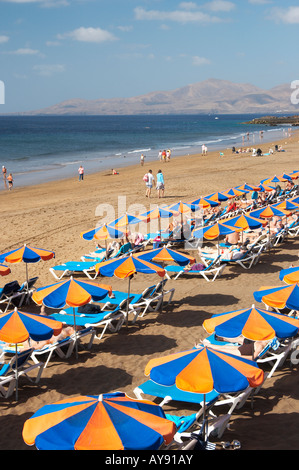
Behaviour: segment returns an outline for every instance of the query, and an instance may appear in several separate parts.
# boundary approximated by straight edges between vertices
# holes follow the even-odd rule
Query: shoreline
[[[224,154],[223,159],[227,154],[232,155],[232,147],[226,147],[216,146],[216,149],[208,150],[208,154],[204,157],[200,152],[194,153],[189,153],[177,155],[172,155],[170,164],[172,164],[180,159],[184,159],[198,157],[204,158],[205,157],[210,157],[212,158],[223,153]],[[274,150],[275,145],[280,145],[283,147],[290,142],[293,136],[297,134],[299,140],[299,129],[293,129],[291,135],[292,136],[285,136],[278,140],[266,139],[256,143],[255,148],[261,148],[265,154],[271,148]],[[77,170],[77,166],[81,164],[78,160],[74,176],[62,176],[60,177],[54,176],[49,179],[36,184],[29,183],[18,186],[15,181],[13,190],[37,186],[54,183],[58,181],[62,183],[78,179]],[[110,167],[112,166],[107,164],[107,168],[98,170],[94,170],[89,173],[85,171],[84,179],[86,179],[96,175],[103,176],[109,176],[111,173]],[[122,164],[114,169],[123,171],[124,169],[131,168],[135,169],[141,167],[140,163],[132,162],[127,163],[122,161]],[[153,166],[157,166],[154,164],[164,165],[164,163],[153,157],[152,159],[145,159],[145,169],[152,165]],[[244,141],[244,147],[240,145],[236,148],[252,148],[254,147],[251,142]],[[44,172],[49,174],[51,170],[35,170],[29,174],[35,174],[37,178],[39,172]],[[235,154],[235,157],[250,157],[251,153],[243,153],[241,154]],[[0,196],[5,190],[3,183],[0,188]],[[271,158],[271,156],[264,155],[266,157]],[[69,167],[71,165],[65,165],[65,167]],[[260,157],[251,157],[255,159]]]
[[[229,149],[222,158],[218,152],[211,152],[206,156],[197,155],[173,158],[169,163],[147,162],[143,167],[137,164],[124,168],[115,176],[103,172],[87,175],[83,183],[74,178],[28,186],[0,192],[0,215],[3,222],[1,232],[0,253],[19,247],[24,243],[56,252],[54,260],[28,265],[28,277],[38,276],[36,288],[56,283],[48,268],[69,261],[79,261],[81,256],[94,249],[95,243],[80,239],[80,232],[93,228],[106,214],[107,206],[120,210],[142,207],[148,210],[150,205],[167,204],[190,200],[245,183],[257,184],[263,179],[298,169],[299,131],[290,137],[276,143],[285,145],[286,151],[263,157],[253,157],[247,154],[234,155]],[[263,285],[279,285],[279,270],[298,264],[299,240],[291,239],[261,257],[259,263],[247,271],[239,266],[228,266],[222,275],[213,282],[207,282],[202,278],[183,276],[175,281],[168,281],[167,288],[175,288],[174,301],[159,314],[152,313],[116,333],[106,333],[102,341],[95,341],[91,350],[79,350],[79,358],[62,359],[53,356],[38,385],[19,379],[19,402],[15,404],[13,397],[1,400],[1,424],[7,430],[0,442],[0,450],[33,450],[22,441],[22,429],[25,421],[44,405],[70,397],[122,391],[134,398],[133,389],[145,381],[144,368],[150,359],[190,348],[207,335],[202,326],[203,321],[215,314],[249,307],[254,302],[253,293]],[[297,434],[299,402],[296,392],[299,382],[298,367],[285,364],[264,385],[254,400],[253,410],[249,400],[241,410],[235,410],[230,425],[221,440],[240,440],[243,450],[289,450],[299,449]],[[150,167],[155,175],[161,166],[165,180],[165,199],[158,199],[155,189],[150,200],[145,197],[145,184],[141,178]],[[156,284],[160,280],[158,276],[137,274],[132,281],[131,292],[140,293],[147,287]],[[10,264],[11,274],[1,278],[1,286],[16,279],[21,283],[25,280],[26,268],[24,263]],[[171,403],[164,408],[166,412],[179,416],[191,414],[199,410],[196,405]],[[96,281],[111,285],[114,290],[127,291],[127,281],[114,278],[96,278]],[[41,312],[37,306],[33,303],[22,306],[23,311]],[[286,439],[282,439],[280,430],[286,428],[291,431]],[[126,206],[118,206],[121,198],[125,198]],[[260,146],[265,152],[269,147],[269,143]],[[228,408],[221,408],[220,414],[226,413]],[[53,313],[52,309],[46,309],[46,313]],[[82,275],[80,279],[88,279]]]
[[[99,150],[75,151],[70,158],[71,153],[61,154],[49,150],[52,158],[43,160],[43,155],[34,155],[24,158],[23,166],[20,167],[21,157],[15,160],[7,161],[2,155],[2,162],[14,176],[15,186],[22,187],[35,185],[37,181],[44,183],[67,179],[72,176],[76,178],[79,165],[84,165],[86,175],[108,171],[112,168],[121,169],[132,165],[139,164],[141,152],[145,155],[147,163],[158,161],[158,154],[159,150],[157,142],[144,141],[144,146],[136,141],[135,148],[124,150],[105,151]],[[286,126],[264,130],[261,126],[256,126],[260,129],[250,129],[251,125],[244,127],[240,120],[240,130],[237,126],[231,135],[210,135],[204,141],[199,135],[197,142],[194,134],[187,142],[162,144],[162,148],[172,148],[172,159],[201,154],[201,144],[207,145],[209,153],[217,152],[230,152],[231,148],[253,147],[257,148],[265,144],[271,146],[273,142],[286,139],[289,131]],[[4,188],[0,184],[0,193]],[[263,138],[259,135],[263,131]],[[247,141],[247,132],[249,135]]]

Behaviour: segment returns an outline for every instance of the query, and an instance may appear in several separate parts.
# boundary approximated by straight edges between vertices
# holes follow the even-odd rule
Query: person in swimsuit
[[[205,343],[205,345],[213,349],[214,349],[236,355],[246,359],[252,360],[254,361],[258,357],[262,350],[266,347],[270,340],[260,341],[252,341],[242,337],[238,337],[240,338],[230,339],[230,340],[241,344],[237,345],[226,345],[228,344],[220,345],[216,345],[209,343]]]

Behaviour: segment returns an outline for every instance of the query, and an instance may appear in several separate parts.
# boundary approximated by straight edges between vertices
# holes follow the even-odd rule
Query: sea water
[[[71,177],[78,178],[78,167],[82,164],[85,169],[85,175],[99,171],[115,169],[140,162],[141,152],[146,156],[146,162],[158,159],[159,150],[171,149],[171,157],[201,153],[201,145],[206,144],[208,151],[244,147],[257,147],[264,142],[273,142],[286,136],[287,126],[272,127],[244,124],[258,115],[250,115],[183,115],[95,116],[0,116],[0,166],[4,165],[9,173],[13,174],[15,187],[24,186]],[[4,186],[0,185],[0,191]]]

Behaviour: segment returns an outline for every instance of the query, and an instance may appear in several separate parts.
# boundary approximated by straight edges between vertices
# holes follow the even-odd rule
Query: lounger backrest
[[[265,347],[259,354],[257,358],[258,359],[262,358],[270,349],[277,350],[280,345],[280,344],[277,338],[275,336],[273,339],[269,341],[269,342]]]
[[[156,286],[154,285],[152,286],[151,286],[145,289],[142,293],[142,299],[151,297],[151,295],[155,292]]]
[[[19,281],[13,281],[4,285],[2,292],[2,295],[9,295],[17,292],[20,290],[20,286],[18,282]]]
[[[17,361],[15,356],[11,362],[11,368],[14,369],[16,368],[16,362],[18,368],[22,367],[28,360],[33,351],[32,347],[31,349],[26,350],[21,352],[17,354]]]
[[[155,291],[156,293],[160,294],[164,288],[167,281],[167,279],[165,279],[161,281],[157,284]]]

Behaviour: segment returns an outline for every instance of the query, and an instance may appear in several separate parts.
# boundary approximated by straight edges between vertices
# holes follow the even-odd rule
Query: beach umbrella
[[[266,221],[246,214],[241,214],[241,215],[228,219],[224,219],[223,222],[225,225],[239,228],[243,230],[254,230],[266,225],[267,223]]]
[[[283,210],[290,211],[295,211],[299,210],[299,203],[295,203],[290,200],[287,200],[273,204],[273,206]]]
[[[118,229],[124,227],[128,228],[129,225],[136,225],[144,221],[134,215],[132,215],[127,213],[113,221],[109,223],[110,226],[115,227]]]
[[[94,229],[85,232],[81,232],[80,237],[86,240],[105,240],[106,257],[108,255],[107,248],[107,240],[110,239],[118,239],[126,236],[127,232],[117,229],[107,224],[104,224],[104,225],[97,227]]]
[[[184,214],[192,211],[193,212],[194,212],[200,209],[198,205],[191,203],[185,203],[180,201],[180,202],[165,206],[165,210],[166,209],[172,212],[177,212],[180,214]]]
[[[169,219],[173,217],[173,213],[172,212],[157,206],[157,207],[139,215],[139,218],[143,220],[148,223],[152,220],[158,220],[159,229],[160,237],[161,239],[161,230],[162,232],[161,223],[161,219]]]
[[[236,187],[236,189],[248,191],[260,191],[260,186],[256,186],[250,185],[246,183],[242,185]]]
[[[159,248],[152,250],[146,251],[135,255],[140,259],[148,261],[160,262],[164,263],[165,262],[174,262],[182,266],[186,265],[190,263],[195,263],[195,258],[185,254],[170,249],[166,247],[161,247],[163,248]]]
[[[111,226],[107,224],[103,224],[105,225],[100,226],[88,231],[82,232],[81,231],[80,237],[84,239],[85,240],[99,240],[116,239],[124,237],[126,234],[124,231],[116,229],[116,228]]]
[[[104,276],[111,277],[115,276],[121,279],[128,279],[128,290],[126,318],[126,325],[128,325],[128,315],[129,307],[130,287],[131,280],[135,274],[139,273],[148,274],[157,274],[161,277],[164,277],[166,271],[160,266],[141,259],[135,254],[131,254],[121,258],[117,258],[109,260],[96,264],[95,269],[99,273]]]
[[[281,270],[279,275],[279,279],[287,284],[294,284],[298,282],[299,282],[299,267],[292,267],[285,269]]]
[[[265,180],[264,179],[262,183],[267,185],[275,183],[285,182],[292,179],[290,178],[292,177],[286,178],[285,178],[282,176],[276,176],[276,175],[273,177]]]
[[[203,322],[203,326],[209,335],[215,333],[217,336],[229,338],[236,338],[242,335],[243,337],[253,341],[264,341],[272,339],[275,337],[286,339],[294,336],[298,333],[299,325],[299,320],[291,318],[285,315],[280,314],[257,308],[253,305],[250,309],[244,309],[215,315]]]
[[[268,205],[264,207],[252,211],[248,214],[252,217],[270,219],[274,217],[275,216],[282,217],[291,215],[290,214],[290,212],[276,207],[272,204],[273,205]]]
[[[231,198],[223,193],[219,192],[215,192],[217,193],[213,193],[205,197],[206,199],[211,200],[215,202],[222,203],[220,202],[226,201]]]
[[[219,393],[229,393],[238,392],[245,389],[249,386],[256,387],[263,383],[264,375],[263,371],[259,368],[255,362],[207,347],[199,347],[150,360],[145,368],[145,375],[150,377],[152,381],[158,384],[166,386],[171,386],[175,385],[179,389],[185,391],[204,394],[204,403],[203,416],[205,416],[205,398],[206,394],[214,390]]]
[[[220,236],[225,236],[233,233],[242,231],[242,229],[240,228],[235,227],[231,227],[221,222],[218,222],[210,226],[202,227],[194,229],[192,233],[193,237],[195,238],[211,240],[218,239],[218,255],[219,253],[219,242]]]
[[[254,292],[254,297],[257,302],[262,302],[266,305],[280,310],[281,309],[287,308],[291,310],[299,311],[299,283],[295,283],[290,285],[276,286],[262,286],[259,290]]]
[[[28,263],[35,263],[41,260],[45,261],[51,259],[55,257],[55,252],[47,250],[30,246],[25,244],[25,245],[17,249],[15,249],[0,255],[0,263],[4,262],[15,263],[22,262],[22,261],[26,263],[26,279],[28,283]]]
[[[167,419],[163,410],[160,406],[150,401],[133,399],[121,392],[116,392],[95,396],[83,396],[68,398],[52,404],[44,406],[25,422],[22,435],[26,444],[35,445],[40,450],[158,450],[163,443],[170,444],[176,431],[175,423]]]
[[[192,206],[198,206],[203,209],[213,207],[219,206],[219,202],[215,201],[212,200],[204,197],[201,197],[197,199],[189,202],[188,204],[189,204]]]
[[[22,312],[15,308],[13,311],[1,314],[0,315],[0,340],[9,343],[15,344],[16,364],[16,400],[18,400],[18,380],[17,353],[18,355],[17,347],[18,343],[21,343],[31,338],[35,341],[44,341],[51,338],[53,335],[56,336],[62,331],[62,323],[42,315]]]
[[[228,190],[223,192],[223,194],[228,196],[230,198],[238,197],[244,195],[244,194],[248,194],[249,191],[247,190],[242,190],[234,188],[232,188]]]
[[[39,305],[44,305],[49,308],[60,309],[67,307],[73,307],[75,336],[76,352],[76,357],[78,352],[77,347],[76,320],[75,308],[86,304],[92,301],[98,302],[112,292],[111,286],[99,284],[95,282],[76,280],[70,277],[70,279],[61,281],[60,282],[36,289],[32,295],[32,298],[35,303]]]
[[[276,189],[276,187],[263,184],[260,184],[259,187],[259,191],[264,192],[270,192]]]
[[[5,265],[1,264],[0,265],[0,274],[1,276],[5,276],[9,274],[10,274],[11,271],[9,267]]]

